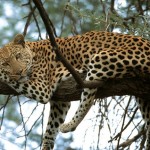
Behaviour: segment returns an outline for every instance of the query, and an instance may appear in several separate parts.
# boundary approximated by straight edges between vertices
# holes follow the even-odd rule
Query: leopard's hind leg
[[[88,112],[92,105],[93,105],[96,92],[97,92],[97,89],[93,89],[85,88],[82,93],[81,96],[81,101],[75,114],[71,121],[68,123],[62,124],[60,127],[60,131],[64,133],[72,131],[74,131],[76,128],[80,123]],[[90,76],[89,78],[88,74],[85,80],[88,81],[89,81]]]
[[[68,123],[62,124],[60,127],[60,131],[64,133],[72,131],[74,131],[76,128],[80,123],[83,119],[91,107],[93,105],[94,101],[95,94],[97,90],[95,89],[91,89],[85,88],[83,92],[82,92],[80,105],[79,105],[78,109],[75,114],[71,121]]]

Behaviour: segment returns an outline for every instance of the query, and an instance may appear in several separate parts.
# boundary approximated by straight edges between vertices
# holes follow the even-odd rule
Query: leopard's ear
[[[21,44],[24,48],[25,46],[24,36],[21,34],[17,34],[14,39],[13,42],[15,45],[17,44]]]

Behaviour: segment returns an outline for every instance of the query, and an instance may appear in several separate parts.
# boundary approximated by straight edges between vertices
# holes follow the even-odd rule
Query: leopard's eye
[[[1,64],[6,67],[9,66],[10,66],[8,62],[5,62]]]

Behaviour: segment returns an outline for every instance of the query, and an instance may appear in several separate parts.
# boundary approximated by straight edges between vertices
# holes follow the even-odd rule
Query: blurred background
[[[57,36],[60,37],[72,36],[94,30],[117,32],[141,36],[147,39],[150,39],[150,0],[62,0],[64,1],[56,0],[42,0],[44,6],[55,28]],[[144,125],[141,115],[136,105],[134,96],[125,96],[121,97],[118,96],[114,97],[110,97],[102,100],[97,99],[95,104],[77,129],[73,132],[65,134],[60,133],[56,141],[55,150],[125,150],[144,149],[145,138]],[[42,137],[44,133],[47,122],[49,111],[49,104],[43,105],[33,100],[31,100],[22,96],[17,97],[0,95],[0,150],[40,150]],[[1,47],[6,43],[13,39],[16,34],[26,32],[26,40],[34,41],[46,38],[45,28],[38,12],[34,7],[34,5],[31,0],[0,0],[0,45]],[[67,117],[67,121],[72,117],[77,107],[79,102],[72,102],[72,106]]]

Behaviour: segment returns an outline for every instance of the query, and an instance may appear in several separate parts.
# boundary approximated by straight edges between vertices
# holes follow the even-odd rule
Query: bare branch
[[[26,36],[28,27],[30,25],[30,21],[32,16],[32,13],[33,15],[36,8],[35,6],[34,8],[32,8],[30,13],[29,14],[24,28],[23,35]],[[30,7],[31,9],[31,6]]]
[[[21,104],[19,98],[17,98],[18,104],[20,109],[20,113],[23,126],[23,129],[25,133],[25,143],[24,146],[26,150],[27,142],[27,137],[26,132],[26,128],[23,115],[22,110]]]
[[[44,8],[41,1],[39,0],[33,0],[34,3],[39,11],[39,12],[41,16],[41,18],[42,18],[46,28],[48,35],[50,39],[51,44],[53,48],[55,51],[56,55],[58,58],[69,71],[73,76],[78,84],[82,87],[84,87],[84,85],[86,85],[87,87],[88,84],[84,84],[83,80],[81,79],[79,75],[72,66],[73,65],[69,64],[67,60],[65,60],[67,59],[63,57],[63,55],[59,49],[55,41],[54,35],[54,31],[53,33],[51,25],[50,20],[47,13]]]
[[[132,99],[132,96],[130,96],[130,98],[126,107],[123,118],[123,123],[122,123],[120,135],[117,143],[117,150],[119,150],[119,145],[121,138],[122,132],[124,131],[124,127],[126,116],[128,109],[130,103]]]
[[[124,148],[130,145],[138,139],[141,138],[142,135],[146,134],[146,130],[142,129],[138,134],[131,139],[128,139],[128,140],[124,142],[119,145],[119,148]]]
[[[2,110],[3,108],[2,115],[0,125],[0,131],[3,123],[4,117],[5,109],[10,99],[10,96],[8,96],[6,101],[4,105],[3,104],[1,108],[0,106],[0,110]]]

